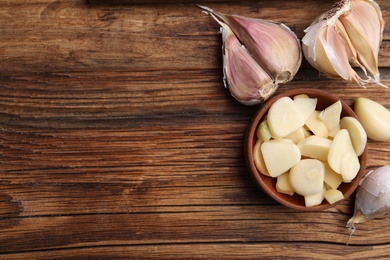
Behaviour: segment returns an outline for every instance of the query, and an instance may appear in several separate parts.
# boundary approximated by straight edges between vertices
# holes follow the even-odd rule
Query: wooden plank
[[[9,121],[16,126],[18,122],[44,125],[56,123],[55,127],[67,127],[71,125],[89,128],[91,124],[85,120],[112,120],[122,123],[132,118],[145,117],[155,118],[164,115],[178,116],[183,115],[234,114],[244,116],[243,120],[248,120],[259,107],[247,107],[239,104],[223,86],[221,71],[217,70],[207,70],[127,72],[55,73],[6,77],[1,78],[0,86],[2,90],[0,94],[1,100],[0,107],[5,121]],[[276,93],[280,93],[290,89],[311,87],[325,90],[335,94],[351,105],[358,96],[364,95],[380,101],[384,106],[389,107],[389,100],[383,97],[388,93],[388,89],[373,85],[369,85],[364,89],[355,84],[341,80],[329,80],[318,77],[317,71],[311,70],[298,73],[296,80],[280,86]],[[387,69],[383,69],[384,84],[390,85]],[[57,120],[57,123],[49,121]]]
[[[195,244],[212,243],[284,243],[309,244],[313,242],[323,245],[337,245],[346,247],[351,232],[344,226],[349,217],[345,213],[338,211],[330,211],[306,213],[291,211],[279,205],[227,206],[206,206],[155,207],[148,213],[142,212],[138,213],[126,211],[122,213],[110,214],[90,214],[39,216],[24,218],[8,218],[3,220],[1,225],[2,231],[0,249],[2,253],[21,252],[31,250],[38,251],[67,249],[133,245]],[[370,226],[364,225],[358,225],[358,229],[349,241],[351,247],[373,248],[382,245],[388,245],[390,231],[386,221],[373,220]],[[101,204],[110,203],[103,200]],[[311,250],[314,255],[319,253]],[[321,248],[330,248],[326,246]]]
[[[299,245],[288,243],[237,243],[227,242],[222,244],[216,243],[188,244],[173,244],[131,246],[127,245],[117,246],[76,248],[61,250],[48,251],[44,253],[40,252],[35,252],[12,254],[6,255],[7,259],[23,259],[31,257],[35,259],[43,257],[54,259],[61,255],[61,259],[72,259],[76,258],[81,259],[93,257],[103,257],[113,259],[132,257],[139,259],[199,259],[209,258],[216,259],[234,259],[274,258],[292,258],[297,259],[301,258],[312,259],[312,258],[325,260],[330,259],[368,259],[375,255],[383,259],[389,258],[389,247],[385,245],[376,247],[363,245],[358,247],[331,244],[320,247],[315,243],[303,243]]]
[[[235,0],[168,0],[164,1],[158,0],[143,0],[145,1],[139,0],[88,0],[89,3],[94,4],[110,5],[117,4],[170,4],[191,3],[196,3],[194,4],[201,3],[221,3],[238,2],[240,1]],[[245,0],[245,2],[256,1],[254,0]]]
[[[122,71],[169,69],[177,70],[190,69],[213,69],[221,67],[221,38],[218,24],[193,4],[147,5],[126,5],[122,6],[110,5],[89,5],[84,1],[79,0],[65,1],[41,1],[32,3],[27,1],[0,3],[1,12],[0,25],[2,58],[0,62],[0,75],[12,75],[31,72],[103,71],[101,70]],[[265,3],[258,2],[220,3],[210,3],[210,7],[228,13],[235,13],[283,22],[291,28],[299,37],[303,37],[303,31],[315,17],[330,7],[334,1],[306,1],[298,4],[294,0],[272,1]],[[390,66],[388,42],[390,33],[386,28],[380,56],[380,66]],[[390,3],[386,1],[378,1],[383,7],[386,24],[390,23],[388,11]]]

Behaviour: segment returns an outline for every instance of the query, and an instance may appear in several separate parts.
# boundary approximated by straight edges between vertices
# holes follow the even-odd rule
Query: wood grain
[[[36,1],[32,4],[20,4],[21,0],[0,5],[2,12],[0,19],[2,40],[2,59],[0,63],[0,75],[14,75],[27,72],[44,73],[57,72],[135,71],[194,70],[208,70],[220,67],[221,43],[218,24],[209,16],[204,14],[195,4],[145,5],[93,5],[83,1]],[[245,2],[241,4],[209,4],[213,8],[218,8],[221,12],[234,13],[284,22],[301,38],[304,30],[315,17],[332,6],[333,1],[315,1],[307,0],[298,5],[293,1],[284,1],[281,9],[280,1],[256,2]],[[390,66],[388,38],[390,34],[386,28],[383,46],[380,55],[380,66]],[[390,8],[390,3],[382,0],[381,5],[385,10]],[[384,12],[385,22],[390,23],[387,13]]]
[[[68,1],[21,0],[0,2],[0,55],[0,213],[0,256],[5,259],[100,259],[215,259],[294,258],[343,259],[375,257],[390,258],[390,229],[385,218],[357,225],[357,229],[346,247],[350,232],[345,226],[353,211],[353,197],[334,208],[320,212],[299,212],[280,205],[265,195],[253,182],[246,168],[243,153],[243,143],[246,127],[258,107],[245,107],[236,102],[222,85],[221,60],[221,42],[218,25],[190,1],[165,2],[151,1],[136,5],[134,1],[118,2],[72,0]],[[292,28],[301,39],[304,30],[316,16],[331,6],[334,1],[275,1],[211,1],[208,5],[220,11],[282,21]],[[364,90],[355,84],[321,77],[305,61],[294,80],[278,89],[277,94],[288,89],[307,87],[323,89],[337,95],[352,106],[355,98],[365,96],[378,101],[390,109],[389,89],[371,85]],[[389,163],[390,143],[369,140],[368,169]],[[383,83],[390,86],[390,30],[386,27],[379,59]],[[389,22],[390,2],[379,0],[385,20]]]

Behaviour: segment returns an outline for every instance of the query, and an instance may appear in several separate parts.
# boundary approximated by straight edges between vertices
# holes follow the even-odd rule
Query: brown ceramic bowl
[[[274,97],[268,101],[257,111],[248,127],[245,140],[245,154],[247,166],[255,181],[264,191],[268,195],[281,204],[294,209],[310,211],[323,210],[334,206],[342,202],[342,200],[330,205],[325,199],[319,206],[306,207],[303,196],[296,194],[292,196],[277,192],[275,186],[276,182],[276,178],[266,176],[260,173],[256,167],[253,158],[253,148],[257,140],[256,131],[259,124],[267,114],[270,107],[279,98],[287,96],[291,98],[299,94],[307,94],[310,98],[318,98],[316,110],[321,110],[341,99],[336,96],[327,92],[315,89],[304,88],[300,89],[296,89],[284,92]],[[365,173],[367,154],[367,146],[363,154],[359,157],[360,165],[360,170],[358,174],[351,183],[342,183],[338,188],[344,195],[344,199],[348,198],[355,190]],[[341,100],[342,106],[342,110],[341,117],[350,116],[357,118],[353,110],[345,102]]]

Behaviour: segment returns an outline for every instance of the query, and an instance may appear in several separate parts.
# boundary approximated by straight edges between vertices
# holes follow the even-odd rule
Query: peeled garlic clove
[[[219,20],[227,24],[243,45],[247,48],[249,52],[265,71],[272,77],[276,84],[285,83],[293,79],[301,64],[302,59],[301,46],[297,37],[286,25],[280,23],[236,15],[228,15],[217,12],[207,7],[199,6],[201,8],[211,13]]]
[[[373,76],[375,80],[379,82],[378,57],[384,27],[384,23],[379,5],[375,1],[359,0],[351,1],[351,7],[350,11],[346,13],[339,18],[346,30],[357,53],[358,60]]]
[[[354,214],[352,218],[348,221],[347,226],[352,232],[356,229],[354,225],[358,223],[362,223],[368,220],[378,217],[382,217],[390,211],[390,166],[383,166],[369,172],[364,178],[361,182],[356,193]]]
[[[277,86],[271,78],[253,58],[248,52],[244,46],[239,42],[237,38],[226,24],[219,22],[222,26],[223,50],[223,63],[224,81],[229,89],[233,97],[241,103],[245,105],[253,105],[261,103],[276,91]]]
[[[305,35],[302,40],[302,49],[305,57],[310,64],[326,76],[331,77],[338,77],[350,81],[356,81],[362,88],[366,84],[371,82],[386,87],[378,81],[380,81],[378,69],[378,54],[383,32],[383,20],[379,6],[373,0],[344,0],[335,4],[333,8],[318,17],[305,31]],[[359,66],[367,76],[367,70],[374,78],[368,77],[363,80],[353,68],[353,66]]]
[[[356,99],[354,106],[354,111],[356,114],[368,137],[373,140],[380,141],[386,141],[390,140],[390,111],[385,107],[379,103],[373,100],[366,98],[360,97]]]

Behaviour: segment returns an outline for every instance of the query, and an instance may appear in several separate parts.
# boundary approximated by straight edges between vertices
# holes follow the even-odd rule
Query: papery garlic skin
[[[354,224],[361,223],[374,218],[381,217],[390,212],[390,166],[383,166],[369,172],[361,181],[356,194],[354,216],[348,221],[347,226],[353,232],[355,228]]]
[[[378,66],[378,56],[384,28],[384,21],[378,4],[372,0],[344,0],[335,4],[333,8],[318,17],[305,31],[305,35],[302,40],[302,49],[305,57],[309,63],[327,77],[334,78],[341,78],[350,81],[356,82],[363,87],[368,83],[375,83],[379,85],[384,86],[380,81]],[[354,69],[353,67],[357,67],[361,68],[368,78],[362,79]],[[369,72],[371,76],[366,73]]]
[[[241,103],[245,105],[253,105],[261,103],[274,93],[278,87],[271,78],[253,58],[248,52],[244,46],[239,42],[237,38],[226,24],[220,22],[223,42],[223,69],[225,86],[228,87],[233,97]]]

